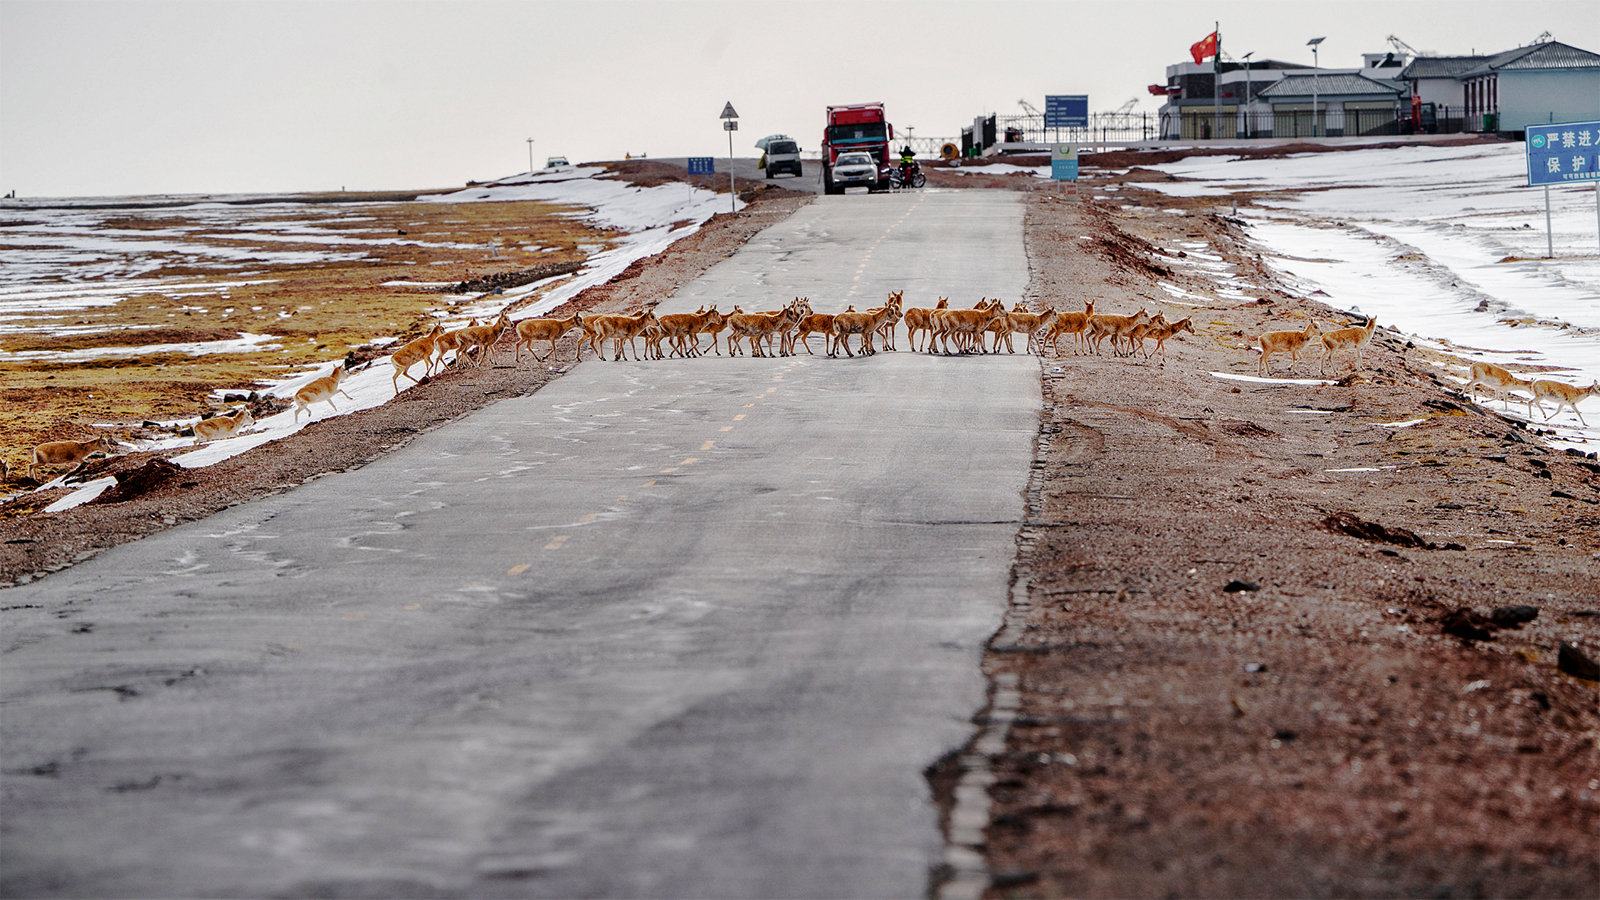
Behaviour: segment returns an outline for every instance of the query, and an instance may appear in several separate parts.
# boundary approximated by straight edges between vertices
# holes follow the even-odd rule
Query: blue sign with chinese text
[[[710,175],[714,174],[714,158],[710,157],[691,157],[687,159],[687,169],[689,175]]]
[[[1044,128],[1088,128],[1087,95],[1046,95]]]
[[[1534,126],[1527,126],[1525,133],[1525,146],[1528,169],[1528,185],[1532,186],[1595,181],[1600,180],[1600,122],[1588,122]]]

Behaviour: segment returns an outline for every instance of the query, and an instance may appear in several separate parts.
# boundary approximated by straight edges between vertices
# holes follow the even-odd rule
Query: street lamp
[[[1313,50],[1314,61],[1313,82],[1313,100],[1312,113],[1313,137],[1318,136],[1318,105],[1319,97],[1318,50],[1318,46],[1326,37],[1319,37],[1309,40],[1308,44]]]
[[[730,212],[736,212],[737,196],[734,183],[734,176],[733,165],[734,161],[733,150],[733,132],[738,130],[737,114],[730,101],[725,104],[725,108],[719,117],[724,120],[724,129],[728,132],[729,148],[730,202]]]
[[[533,151],[534,138],[529,138],[527,139],[529,155],[529,172],[530,176],[534,172]]]

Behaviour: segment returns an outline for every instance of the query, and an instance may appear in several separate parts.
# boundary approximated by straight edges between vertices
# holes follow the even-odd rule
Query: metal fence
[[[1414,124],[1409,106],[1380,109],[1327,108],[1314,113],[1311,109],[1277,110],[1242,113],[1226,107],[1219,118],[1211,107],[1190,107],[1162,115],[1159,129],[1160,139],[1179,140],[1369,136],[1464,133],[1473,130],[1464,109],[1459,107],[1434,107],[1430,105]]]
[[[1411,106],[1402,103],[1391,108],[1345,108],[1333,104],[1314,115],[1310,108],[1239,113],[1235,108],[1224,107],[1219,119],[1212,107],[1196,106],[1165,113],[1092,113],[1087,128],[1046,129],[1041,115],[994,116],[993,139],[998,142],[1066,143],[1111,145],[1157,140],[1251,139],[1470,133],[1482,129],[1481,117],[1468,117],[1465,108],[1425,105],[1419,122],[1413,124]],[[965,155],[976,144],[966,128],[961,137],[921,137],[897,139],[896,145],[910,144],[920,158],[938,158],[948,145],[956,155]]]

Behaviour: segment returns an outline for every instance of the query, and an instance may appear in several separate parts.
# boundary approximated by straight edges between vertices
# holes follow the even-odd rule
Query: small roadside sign
[[[1052,148],[1051,163],[1051,178],[1060,181],[1076,181],[1079,174],[1079,165],[1078,146],[1074,144],[1053,144]]]
[[[1585,122],[1526,127],[1525,146],[1528,171],[1528,186],[1600,181],[1600,122]]]
[[[691,157],[687,159],[687,165],[688,175],[692,176],[699,175],[710,175],[714,174],[714,158],[710,157]]]

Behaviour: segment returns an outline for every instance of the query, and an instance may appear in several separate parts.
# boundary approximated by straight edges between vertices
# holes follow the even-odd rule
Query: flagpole
[[[1214,99],[1214,119],[1212,135],[1214,139],[1220,135],[1220,94],[1221,90],[1220,77],[1220,65],[1222,41],[1220,35],[1220,22],[1214,22],[1214,33],[1216,38],[1214,50],[1214,85],[1213,89]]]

